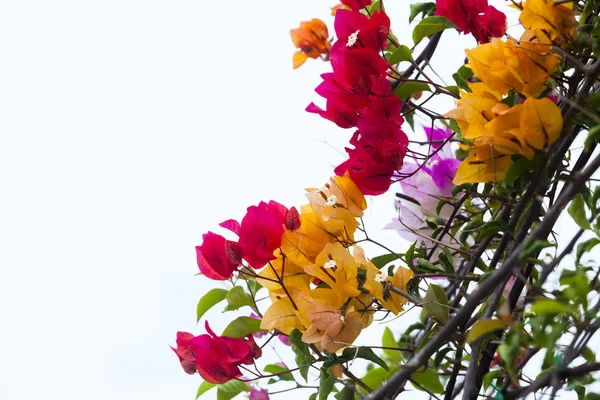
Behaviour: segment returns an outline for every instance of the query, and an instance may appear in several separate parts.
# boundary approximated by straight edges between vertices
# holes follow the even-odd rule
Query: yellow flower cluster
[[[333,352],[349,345],[356,339],[362,330],[371,324],[375,309],[375,301],[393,313],[398,315],[407,299],[387,290],[390,284],[404,291],[413,271],[399,267],[393,277],[389,277],[367,260],[361,248],[354,243],[354,234],[358,226],[358,221],[366,207],[364,195],[349,177],[333,177],[323,189],[307,189],[308,204],[302,206],[299,216],[300,223],[298,229],[285,231],[282,238],[282,245],[276,260],[270,262],[260,273],[256,281],[268,290],[272,303],[263,316],[260,328],[271,331],[277,330],[289,335],[295,328],[303,332],[302,340],[307,343],[314,343],[318,348]]]
[[[505,41],[493,37],[491,42],[466,51],[471,69],[480,82],[468,84],[472,92],[461,91],[461,99],[457,101],[457,107],[444,116],[457,120],[464,138],[471,143],[469,154],[459,168],[453,182],[457,185],[470,182],[496,182],[503,179],[512,162],[511,154],[520,154],[532,160],[536,150],[540,150],[557,140],[562,130],[562,116],[559,109],[553,101],[547,98],[537,99],[548,87],[547,82],[563,60],[553,49],[554,45],[566,46],[575,38],[575,21],[572,9],[567,5],[554,5],[553,0],[529,0],[522,4],[520,20],[526,30],[519,41],[510,38]],[[501,101],[511,90],[527,98],[523,103],[511,106]]]

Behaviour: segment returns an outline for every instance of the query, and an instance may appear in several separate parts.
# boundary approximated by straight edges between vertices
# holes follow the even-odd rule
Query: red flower
[[[251,365],[254,359],[259,358],[263,353],[250,334],[245,338],[234,338],[218,336],[212,331],[206,321],[205,327],[208,333],[194,337],[191,333],[183,332],[177,332],[177,349],[172,348],[178,356],[185,372],[192,374],[197,370],[201,377],[208,383],[221,384],[242,375],[238,365],[242,364]]]
[[[207,277],[214,280],[225,280],[229,279],[240,264],[242,257],[242,250],[238,243],[227,240],[222,236],[211,232],[209,232],[203,235],[203,241],[202,245],[196,247],[197,257],[197,263],[200,270]]]
[[[488,43],[491,37],[500,37],[504,35],[506,31],[506,15],[495,8],[488,5],[488,0],[437,0],[436,5],[437,9],[435,15],[446,17],[457,26],[459,31],[465,34],[472,33],[479,43]]]
[[[491,37],[502,37],[506,32],[507,27],[506,20],[506,15],[492,6],[488,6],[487,10],[482,14],[477,15],[474,22],[474,30],[473,34],[480,44],[489,43]]]
[[[353,10],[359,10],[371,4],[371,0],[340,0],[341,3],[346,6]]]
[[[243,252],[244,258],[252,268],[262,268],[268,261],[276,258],[272,253],[281,246],[281,240],[285,227],[285,219],[288,209],[284,206],[274,201],[268,203],[262,202],[257,206],[248,207],[246,216],[242,219],[241,226],[239,230],[239,244]]]

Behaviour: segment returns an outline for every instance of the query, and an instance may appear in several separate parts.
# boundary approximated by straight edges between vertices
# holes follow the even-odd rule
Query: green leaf
[[[445,89],[452,93],[453,94],[460,97],[460,94],[459,87],[455,85],[448,85],[450,86],[445,86]]]
[[[444,272],[439,267],[434,264],[423,258],[419,258],[417,264],[415,268],[420,272],[433,272],[431,273]]]
[[[383,333],[382,340],[382,347],[397,348],[397,343],[393,333],[390,328],[386,326]],[[400,361],[402,357],[399,350],[387,349],[383,349],[383,353],[393,361]]]
[[[254,309],[254,303],[251,295],[244,291],[243,287],[239,286],[234,286],[227,294],[225,298],[228,304],[224,311],[236,310],[244,306],[249,306]]]
[[[568,208],[568,212],[569,214],[579,226],[582,229],[588,230],[592,228],[586,216],[585,207],[585,202],[583,196],[579,193],[573,200]]]
[[[592,147],[600,142],[600,124],[596,125],[590,129],[589,128],[588,134],[586,138],[584,143],[584,147],[585,151],[589,151]]]
[[[389,59],[388,61],[391,65],[395,65],[401,62],[406,61],[410,62],[412,59],[412,55],[410,50],[407,46],[403,45],[400,45],[393,53]]]
[[[343,389],[336,394],[334,396],[336,400],[354,400],[355,392],[347,387],[344,387]]]
[[[414,271],[415,268],[414,263],[414,253],[417,242],[415,241],[408,249],[405,254],[405,258],[408,268],[409,268]]]
[[[436,3],[432,2],[423,2],[421,3],[410,4],[410,8],[409,23],[411,23],[420,13],[424,16],[432,16],[436,9]]]
[[[514,161],[509,167],[503,180],[504,184],[509,187],[513,187],[516,180],[520,177],[526,173],[532,171],[536,167],[539,162],[539,157],[535,157],[531,160],[530,160],[523,156],[513,156]]]
[[[494,236],[500,232],[507,232],[509,228],[506,222],[499,220],[495,220],[486,223],[480,231],[479,239],[481,240],[491,236]]]
[[[215,384],[204,381],[200,384],[196,395],[196,399],[197,399],[203,394],[217,385]]]
[[[199,301],[197,307],[197,322],[200,321],[201,317],[211,308],[218,303],[224,300],[228,292],[226,289],[216,288],[206,293]]]
[[[468,92],[472,91],[468,85],[468,79],[472,77],[473,73],[470,68],[463,65],[459,68],[457,72],[452,75],[452,76],[456,83],[458,88],[462,89]]]
[[[427,91],[431,91],[429,85],[423,82],[405,81],[399,85],[396,89],[394,93],[401,99],[412,98],[416,94],[420,92]]]
[[[400,258],[400,256],[395,254],[386,254],[384,255],[378,256],[371,259],[371,261],[377,268],[381,269],[387,265],[387,264]]]
[[[390,372],[382,368],[374,368],[369,370],[366,375],[361,379],[368,387],[373,388],[377,388],[390,376]]]
[[[334,386],[336,379],[333,375],[330,368],[327,369],[321,368],[320,373],[320,378],[318,396],[318,400],[327,400],[328,395],[330,394]]]
[[[578,244],[576,252],[576,257],[578,263],[579,261],[584,254],[591,251],[596,245],[600,244],[600,239],[598,238],[592,238],[588,240]]]
[[[582,352],[582,356],[588,363],[592,364],[596,362],[596,356],[594,351],[592,350],[587,346],[585,346]]]
[[[257,319],[245,316],[241,316],[230,322],[221,335],[234,338],[243,338],[250,334],[252,334],[260,331],[262,329],[260,327],[261,321]]]
[[[370,5],[366,7],[366,11],[367,10],[369,15],[371,15],[376,11],[381,11],[382,7],[382,3],[381,0],[376,0]]]
[[[471,183],[465,183],[465,184],[454,186],[452,192],[452,196],[455,197],[459,192],[464,191],[468,191],[474,185]],[[453,121],[455,122],[455,120],[450,120]],[[452,126],[452,122],[451,123]]]
[[[417,372],[413,373],[411,378],[416,382],[431,392],[436,394],[440,394],[444,392],[444,387],[440,380],[438,370],[431,368],[429,368],[422,372]],[[416,389],[421,390],[419,387],[415,386]]]
[[[294,379],[292,375],[287,368],[277,364],[269,364],[265,366],[263,371],[269,374],[280,374],[276,377],[284,381],[293,381]]]
[[[455,270],[453,262],[453,258],[451,253],[447,248],[442,252],[438,253],[438,258],[446,273],[451,274],[455,274]]]
[[[424,302],[423,307],[425,311],[432,319],[445,323],[449,320],[448,300],[444,290],[440,287],[434,284],[430,284],[424,298]]]
[[[470,344],[471,343],[478,338],[482,336],[500,329],[504,329],[507,325],[504,321],[497,319],[483,319],[475,322],[469,331],[467,337],[466,342]]]
[[[532,255],[538,253],[545,248],[554,246],[555,245],[546,240],[538,239],[531,239],[527,243],[521,251],[519,255],[519,262],[527,259]]]
[[[432,16],[423,19],[416,26],[413,31],[412,37],[415,44],[421,41],[425,37],[432,35],[434,33],[445,30],[450,28],[457,29],[456,25],[454,25],[451,21],[444,17],[438,16]]]
[[[558,300],[543,299],[533,302],[530,312],[537,314],[545,314],[554,315],[562,313],[569,313],[573,310],[566,304]]]
[[[308,372],[310,365],[314,362],[315,358],[311,354],[308,345],[301,340],[302,334],[298,329],[294,329],[290,334],[288,338],[292,349],[296,355],[296,364],[302,377],[308,382]]]
[[[485,374],[483,378],[483,382],[484,390],[487,390],[490,386],[494,379],[501,378],[504,374],[505,373],[501,370],[494,370]]]
[[[342,352],[341,359],[345,361],[349,361],[358,358],[365,359],[370,361],[378,365],[383,368],[387,371],[389,371],[388,365],[379,357],[374,353],[372,349],[365,347],[360,347],[356,348],[347,348]]]
[[[229,400],[233,398],[242,392],[248,392],[251,390],[248,384],[244,382],[240,381],[236,379],[234,379],[222,384],[217,386],[217,400]]]
[[[478,229],[486,223],[480,219],[472,219],[464,225],[459,237],[460,242],[464,244],[467,244],[467,240],[469,236],[473,235],[478,232]]]

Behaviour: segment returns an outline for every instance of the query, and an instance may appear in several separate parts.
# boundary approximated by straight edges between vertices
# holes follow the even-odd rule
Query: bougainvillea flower
[[[310,286],[309,285],[313,278],[304,271],[304,269],[292,263],[290,259],[277,258],[277,259],[270,262],[268,266],[259,273],[260,278],[255,279],[271,293],[285,294],[284,287],[278,282],[281,278],[286,289],[293,288],[300,291],[309,290]]]
[[[460,185],[465,183],[488,182],[498,182],[503,179],[512,162],[510,155],[504,154],[498,151],[494,151],[488,147],[477,147],[471,149],[468,155],[458,168],[456,175],[453,181],[455,185]]]
[[[336,16],[334,24],[336,33],[338,40],[336,44],[341,50],[345,49],[349,51],[353,49],[368,48],[378,51],[380,51],[386,47],[390,26],[390,19],[384,11],[374,12],[370,18],[360,12],[344,10],[338,10]]]
[[[303,205],[300,214],[301,227],[297,230],[292,231],[286,230],[282,238],[281,249],[286,258],[294,264],[300,267],[312,264],[328,242],[336,240],[323,226],[319,218],[309,205]]]
[[[502,37],[506,31],[506,15],[498,10],[494,6],[489,6],[487,0],[436,0],[437,9],[435,15],[442,16],[448,19],[456,25],[459,31],[465,34],[472,33],[479,43],[488,43],[491,37]]]
[[[474,20],[473,27],[473,34],[480,44],[488,43],[492,37],[497,38],[503,37],[507,30],[506,15],[491,5],[482,13],[477,15]]]
[[[234,338],[218,336],[212,331],[206,321],[205,327],[208,333],[194,337],[191,333],[177,332],[177,349],[173,349],[181,360],[185,371],[192,374],[192,368],[187,364],[194,359],[197,371],[205,381],[216,384],[220,384],[241,376],[241,372],[238,367],[241,364],[251,365],[254,359],[259,358],[262,354],[261,348],[255,344],[253,337],[249,335],[245,338]]]
[[[337,195],[333,194],[328,188],[321,189],[307,189],[307,197],[311,207],[325,229],[333,236],[342,238],[347,241],[353,241],[353,235],[359,225],[354,214],[343,205],[337,202]]]
[[[319,19],[313,19],[310,21],[301,22],[300,27],[289,31],[294,44],[299,50],[294,54],[293,61],[293,65],[294,69],[299,67],[309,58],[315,59],[320,57],[327,61],[329,57],[329,52],[331,45],[326,24]]]
[[[470,33],[473,29],[473,23],[478,14],[484,13],[488,5],[487,0],[436,0],[436,10],[435,15],[442,16],[448,19],[458,27],[460,31],[466,34]]]
[[[171,346],[171,348],[177,355],[180,361],[181,365],[185,372],[191,375],[197,371],[194,353],[191,346],[191,345],[187,342],[195,336],[191,333],[185,332],[177,332],[176,345],[177,345],[176,349]]]
[[[354,310],[354,306],[349,306],[343,310],[338,307],[330,306],[328,302],[321,301],[310,294],[317,292],[317,290],[309,292],[298,292],[294,294],[298,308],[297,315],[302,316],[308,326],[304,332],[301,340],[306,343],[314,343],[320,348],[331,352],[335,352],[351,344],[358,336],[362,329],[363,321],[360,313]]]
[[[350,143],[356,147],[354,149],[346,148],[350,160],[348,160],[338,166],[335,170],[336,175],[342,176],[347,172],[352,180],[364,194],[371,195],[378,195],[387,191],[392,182],[391,178],[395,171],[399,170],[402,165],[404,156],[405,156],[408,142],[407,138],[400,143],[392,139],[388,140],[382,140],[364,139],[357,130]]]
[[[352,88],[365,93],[370,92],[373,85],[374,78],[386,76],[386,72],[390,66],[388,62],[379,54],[379,51],[371,48],[361,48],[350,50],[345,49],[345,45],[338,41],[334,46],[331,53],[331,62],[336,78],[347,87]]]
[[[240,224],[239,235],[239,244],[243,251],[244,258],[252,268],[262,268],[268,261],[276,258],[273,254],[275,250],[281,246],[281,238],[285,228],[285,219],[288,209],[284,206],[274,201],[268,203],[262,202],[257,206],[252,206],[247,209],[247,213]]]
[[[525,29],[534,30],[540,30],[546,32],[551,40],[555,43],[561,45],[566,41],[574,41],[576,37],[576,23],[572,7],[572,3],[568,2],[558,3],[553,0],[528,0],[522,4],[524,6],[519,18],[521,23]]]
[[[202,245],[196,247],[197,261],[198,266],[202,274],[211,279],[216,280],[225,280],[229,279],[240,264],[242,257],[242,249],[238,243],[227,240],[222,236],[211,232],[209,232],[203,235],[203,241]]]
[[[403,310],[403,304],[407,303],[408,299],[394,292],[388,290],[385,285],[391,285],[403,291],[407,291],[406,286],[413,275],[413,271],[399,266],[392,278],[371,263],[368,263],[365,267],[367,272],[366,280],[364,286],[384,307],[396,315]]]
[[[353,10],[359,10],[371,4],[371,0],[340,0],[342,4],[348,7]]]
[[[249,400],[269,400],[270,398],[268,394],[267,390],[259,388],[252,388],[249,395]]]
[[[319,255],[313,265],[304,267],[304,270],[309,274],[319,279],[327,284],[336,294],[341,299],[345,300],[360,295],[360,290],[358,290],[357,272],[357,266],[355,261],[351,254],[343,247],[337,244],[327,243],[324,249]]]
[[[271,331],[278,330],[288,336],[294,329],[304,330],[304,327],[296,314],[296,311],[290,300],[287,296],[281,295],[279,299],[274,300],[273,302],[265,312],[262,319],[260,327],[261,329]],[[294,292],[293,288],[291,291]]]

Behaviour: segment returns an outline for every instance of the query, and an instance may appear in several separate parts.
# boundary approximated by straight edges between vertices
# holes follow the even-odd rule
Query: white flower
[[[374,279],[376,282],[383,283],[385,280],[386,282],[387,276],[382,272],[378,273],[380,274],[375,275]]]
[[[357,31],[349,35],[347,45],[347,47],[352,47],[356,42],[358,38],[359,30],[357,30]]]
[[[329,206],[334,206],[337,202],[337,196],[336,196],[333,194],[331,194],[327,199],[326,203],[328,207]]]
[[[326,269],[332,269],[336,267],[337,265],[335,261],[336,260],[330,260],[326,262],[323,267]]]

